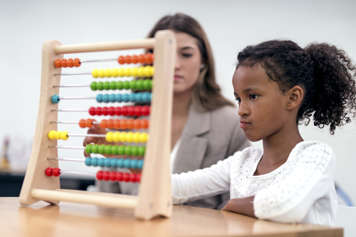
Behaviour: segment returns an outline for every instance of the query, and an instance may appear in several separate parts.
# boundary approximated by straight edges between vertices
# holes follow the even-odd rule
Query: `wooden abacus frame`
[[[43,200],[53,204],[63,201],[97,205],[107,207],[134,208],[136,218],[150,219],[156,216],[170,217],[172,210],[172,204],[170,174],[171,123],[173,83],[176,46],[174,34],[169,31],[158,31],[154,38],[130,41],[69,45],[62,45],[57,41],[49,41],[44,43],[42,50],[42,71],[40,103],[31,156],[29,162],[19,198],[21,205],[26,206],[38,201]],[[106,51],[134,49],[142,49],[154,49],[154,74],[149,133],[150,138],[147,144],[138,196],[132,196],[117,194],[60,189],[60,179],[46,177],[44,171],[47,167],[58,167],[58,160],[47,160],[48,157],[58,157],[57,148],[49,148],[57,146],[57,140],[50,140],[47,135],[50,130],[57,130],[57,124],[48,121],[56,121],[59,113],[50,111],[58,110],[58,104],[53,104],[49,101],[52,94],[59,94],[59,88],[52,85],[59,85],[60,77],[53,75],[61,73],[61,69],[53,66],[54,59],[63,58],[63,54]]]

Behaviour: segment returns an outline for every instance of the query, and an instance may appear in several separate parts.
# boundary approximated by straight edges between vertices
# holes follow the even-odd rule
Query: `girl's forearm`
[[[254,209],[253,204],[254,196],[250,196],[252,197],[241,198],[237,198],[229,200],[227,204],[224,206],[222,210],[225,210],[234,212],[245,215],[253,217],[256,217],[254,213]]]

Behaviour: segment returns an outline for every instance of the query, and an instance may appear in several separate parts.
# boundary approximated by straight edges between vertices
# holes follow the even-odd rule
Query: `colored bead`
[[[51,103],[53,104],[57,104],[60,100],[59,96],[55,94],[56,95],[52,95],[51,98]]]
[[[105,165],[105,167],[111,167],[111,159],[110,158],[106,158],[104,161]]]
[[[59,134],[59,139],[63,140],[67,140],[69,136],[68,137],[68,132],[66,131],[60,131]]]
[[[116,160],[118,159],[109,159],[110,161],[110,167],[114,167],[115,169],[116,165]]]
[[[92,71],[92,75],[94,78],[98,78],[99,76],[99,69],[93,69]]]
[[[52,140],[56,139],[57,137],[57,132],[55,130],[51,130],[48,134],[48,138]]]
[[[137,169],[142,169],[143,167],[143,160],[138,160]]]
[[[103,101],[103,95],[102,94],[98,94],[96,97],[96,101],[100,103]]]
[[[104,83],[102,82],[97,82],[97,90],[101,90],[100,91],[104,89]]]
[[[103,178],[103,171],[99,170],[101,171],[99,171],[96,173],[96,177],[98,180],[102,180]]]
[[[78,67],[82,64],[81,63],[79,58],[74,58],[74,63],[72,64],[76,67]]]
[[[123,84],[123,89],[130,89],[130,82],[128,81],[124,81]]]
[[[48,176],[52,176],[53,174],[53,169],[50,167],[49,167],[45,169],[45,175]]]
[[[103,179],[107,181],[110,179],[110,172],[108,171],[104,171],[103,174]]]
[[[106,141],[109,142],[114,142],[115,141],[114,138],[114,133],[112,132],[108,132],[106,135]]]
[[[118,63],[120,64],[124,64],[125,62],[125,57],[123,56],[119,56],[118,59]]]
[[[115,81],[111,81],[110,84],[110,89],[112,90],[116,90],[117,88],[117,83]]]
[[[98,161],[99,159],[95,157],[93,159],[92,157],[91,164],[91,165],[95,167],[98,166]]]
[[[87,144],[85,148],[85,152],[88,154],[93,153],[91,152],[92,148],[92,144]]]
[[[60,68],[61,66],[61,59],[56,59],[54,62],[54,67],[56,68]]]
[[[130,159],[124,159],[123,164],[123,168],[130,168]]]
[[[105,159],[103,158],[99,158],[98,161],[98,166],[100,167],[104,167],[105,165]]]
[[[84,119],[80,119],[79,123],[78,123],[80,128],[85,128],[86,126],[86,120]]]
[[[104,154],[105,149],[105,145],[96,145],[97,147],[97,152],[96,153],[100,154]]]
[[[123,181],[123,173],[122,172],[118,172],[117,171],[116,176],[117,181]]]
[[[132,160],[134,159],[130,160],[130,168],[135,169],[137,168],[137,162],[138,164],[137,160]]]
[[[109,179],[112,181],[116,181],[116,173],[118,172],[113,171],[109,173],[111,174],[110,175]]]
[[[99,145],[95,144],[92,144],[91,149],[91,153],[98,153]]]
[[[60,176],[61,172],[62,171],[58,168],[53,168],[53,176]]]
[[[123,161],[125,160],[120,158],[116,160],[116,167],[123,168]]]
[[[118,147],[119,155],[124,155],[125,153],[125,147],[124,146],[120,146]]]
[[[145,152],[145,147],[143,146],[139,146],[138,149],[137,156],[144,156]]]
[[[88,157],[85,159],[85,165],[90,166],[92,165],[92,158]]]

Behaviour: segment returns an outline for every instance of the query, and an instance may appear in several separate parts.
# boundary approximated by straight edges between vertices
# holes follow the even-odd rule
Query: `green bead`
[[[93,144],[92,147],[92,153],[98,153],[98,145],[97,144]]]
[[[101,90],[99,91],[103,90],[104,84],[103,82],[97,82],[97,90]]]
[[[120,146],[119,145],[118,150],[119,155],[124,155],[125,153],[124,154],[125,150],[125,147],[124,146]]]
[[[144,156],[145,154],[145,147],[144,146],[140,146],[139,148],[138,146],[138,156]]]
[[[135,84],[136,86],[135,80],[131,80],[133,81],[129,81],[129,85],[131,90],[135,90]]]
[[[130,89],[130,85],[129,81],[123,81],[123,89]]]
[[[109,90],[110,88],[110,82],[109,81],[105,81],[104,84],[104,88],[105,90]]]
[[[152,81],[150,80],[144,80],[143,83],[143,89],[146,90],[151,90],[152,88]]]
[[[106,154],[110,155],[111,153],[111,146],[110,145],[106,145],[104,149],[104,154]]]
[[[143,90],[144,86],[143,88],[143,82],[145,81],[141,80],[137,80],[136,83],[136,88],[134,89],[139,90]]]
[[[93,152],[91,152],[92,148],[92,144],[88,144],[87,146],[86,144],[85,151],[85,152],[89,154]]]
[[[136,146],[132,146],[131,149],[131,155],[134,156],[138,156],[138,147]]]
[[[96,91],[97,89],[97,82],[92,82],[90,85],[91,90]]]
[[[115,155],[119,155],[119,146],[115,145],[113,146],[112,147],[112,154]]]
[[[103,154],[104,154],[105,145],[98,145],[98,152],[96,153]]]
[[[110,84],[110,89],[112,90],[116,90],[117,89],[116,84],[116,82],[115,81],[111,81]]]
[[[119,90],[123,89],[123,85],[122,81],[116,81],[116,88]]]
[[[129,146],[125,146],[125,153],[124,151],[125,155],[126,155],[130,156],[131,154],[131,147]]]

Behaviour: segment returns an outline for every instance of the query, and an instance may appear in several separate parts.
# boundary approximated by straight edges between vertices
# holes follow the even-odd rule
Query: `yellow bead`
[[[140,142],[142,143],[146,143],[148,140],[148,134],[146,133],[141,133],[140,136]]]
[[[123,77],[124,75],[124,73],[123,68],[118,68],[118,75],[119,77]]]
[[[92,74],[93,77],[96,78],[99,76],[99,70],[97,69],[93,69]]]
[[[135,135],[131,132],[128,132],[127,135],[126,139],[128,143],[129,142],[131,143],[134,142],[134,136],[132,135]]]
[[[113,132],[108,132],[106,135],[106,141],[109,142],[113,142],[114,141],[113,138]]]
[[[55,130],[51,130],[48,134],[48,138],[52,140],[55,140],[56,138],[56,131]]]
[[[119,75],[119,68],[115,68],[111,70],[113,70],[113,75],[112,76],[114,77],[118,77]]]
[[[114,132],[113,135],[113,141],[116,142],[120,142],[120,133],[118,132]]]
[[[98,69],[98,77],[102,78],[105,77],[105,70],[103,69]]]
[[[154,67],[151,66],[150,69],[150,75],[153,76],[154,76],[155,71]]]
[[[111,75],[111,69],[105,69],[104,71],[105,77],[111,77],[112,73]]]
[[[128,73],[127,68],[122,68],[122,77],[127,77],[128,75]]]
[[[136,133],[138,132],[134,133],[133,132],[132,139],[134,143],[139,143],[140,141],[140,133]]]
[[[68,132],[66,131],[61,131],[57,133],[59,134],[58,135],[59,139],[63,140],[67,140],[69,136],[68,137]]]
[[[138,68],[133,68],[131,69],[132,71],[132,75],[133,77],[137,77],[138,75]]]
[[[127,68],[127,76],[130,77],[134,74],[133,73],[132,68]]]
[[[124,132],[120,132],[119,135],[119,141],[121,142],[125,142],[126,140],[126,133]]]
[[[137,76],[139,77],[143,77],[144,75],[144,68],[142,67],[138,67],[137,70]]]

